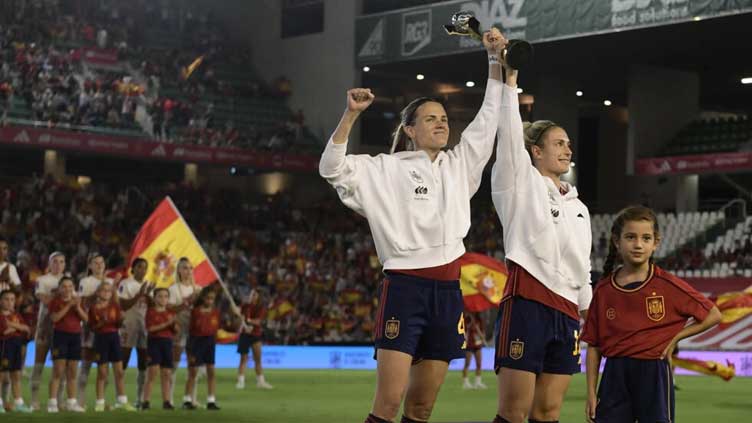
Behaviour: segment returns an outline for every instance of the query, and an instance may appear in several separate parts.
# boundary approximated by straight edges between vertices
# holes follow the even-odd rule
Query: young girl
[[[674,422],[674,394],[670,360],[679,341],[707,330],[720,321],[721,313],[715,305],[684,281],[652,264],[652,256],[660,241],[660,234],[656,217],[651,209],[639,206],[622,210],[612,225],[608,257],[604,266],[604,277],[597,284],[581,338],[588,343],[587,358],[587,387],[586,418],[592,422]],[[597,390],[599,367],[602,355],[607,358],[600,386]],[[692,324],[685,326],[689,318],[695,319]],[[621,263],[620,267],[613,269],[617,262]]]
[[[266,382],[263,373],[261,362],[261,352],[263,329],[263,324],[268,310],[261,304],[260,295],[256,289],[252,289],[248,298],[248,303],[243,306],[241,311],[244,321],[241,325],[241,333],[238,342],[237,351],[240,355],[240,361],[238,369],[238,380],[236,386],[237,390],[245,388],[245,371],[247,366],[249,349],[252,349],[257,383],[257,388],[268,389],[273,389],[272,385]]]
[[[49,391],[48,412],[53,413],[58,412],[57,394],[62,379],[65,378],[67,390],[67,411],[84,412],[84,408],[78,404],[76,397],[76,374],[78,363],[81,357],[81,321],[87,321],[88,317],[82,307],[80,297],[76,296],[73,279],[65,275],[59,282],[58,294],[49,304],[49,312],[53,325],[52,348],[53,374],[49,384]]]
[[[186,347],[189,330],[191,310],[195,300],[202,288],[195,284],[193,273],[193,267],[188,258],[183,257],[179,261],[176,269],[174,282],[169,288],[169,308],[176,313],[176,319],[178,326],[178,333],[173,345],[173,362],[177,364],[180,363],[181,356]],[[170,399],[172,403],[176,379],[177,372],[173,372],[170,387]]]
[[[96,302],[90,307],[88,323],[90,328],[94,334],[94,358],[98,365],[96,385],[96,392],[97,398],[95,408],[96,412],[105,411],[105,386],[108,376],[108,364],[112,362],[117,398],[116,409],[123,409],[129,411],[135,411],[134,407],[128,403],[127,395],[125,393],[124,374],[120,341],[118,331],[122,323],[122,313],[117,300],[113,298],[114,289],[111,283],[101,283],[95,292]]]
[[[131,267],[131,277],[124,279],[118,286],[118,297],[124,317],[123,325],[120,331],[120,339],[123,356],[123,370],[127,373],[128,366],[133,348],[136,348],[137,360],[136,396],[139,401],[142,396],[146,375],[147,365],[147,335],[145,320],[149,296],[154,285],[144,280],[148,269],[148,262],[140,257],[133,260]]]
[[[88,260],[88,265],[87,276],[79,280],[78,289],[78,295],[81,299],[84,310],[88,311],[94,302],[97,301],[96,290],[103,284],[114,284],[113,279],[106,277],[106,265],[104,257],[98,253],[90,253]],[[78,403],[85,407],[86,405],[86,388],[92,363],[96,361],[94,347],[94,341],[95,335],[87,323],[82,324],[82,349],[81,354],[82,358],[78,380]]]
[[[0,381],[9,378],[14,401],[12,410],[19,412],[31,412],[30,408],[25,405],[21,393],[21,386],[20,382],[22,366],[22,348],[25,344],[25,340],[31,331],[29,327],[23,323],[23,319],[15,310],[15,304],[16,294],[11,290],[5,290],[0,293]],[[0,413],[4,412],[3,400],[0,396]]]
[[[465,329],[467,342],[467,346],[465,358],[465,363],[463,369],[463,389],[487,389],[487,387],[482,381],[482,349],[484,345],[485,337],[485,333],[482,319],[479,313],[465,312]],[[472,358],[475,358],[476,367],[475,374],[475,383],[471,384],[468,379],[468,372]]]
[[[150,402],[152,385],[157,376],[158,369],[161,373],[161,389],[163,404],[163,409],[174,409],[170,396],[171,375],[174,367],[173,354],[173,340],[178,329],[175,313],[167,308],[169,297],[169,291],[165,288],[158,288],[153,291],[153,300],[146,314],[146,328],[148,333],[147,348],[147,356],[148,370],[143,390],[143,398],[140,399],[141,409],[146,410],[150,408]]]
[[[207,410],[219,410],[215,397],[215,358],[216,334],[220,326],[220,313],[215,305],[216,295],[214,289],[204,289],[200,293],[192,310],[190,317],[189,336],[186,349],[188,358],[188,377],[186,382],[183,408],[192,410],[196,408],[193,397],[199,366],[206,366],[208,391],[207,404]]]

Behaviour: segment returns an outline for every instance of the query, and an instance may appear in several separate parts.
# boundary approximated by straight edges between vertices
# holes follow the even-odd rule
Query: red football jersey
[[[92,305],[88,312],[89,320],[89,326],[93,329],[95,333],[102,334],[117,332],[121,322],[122,314],[120,306],[116,302],[112,301],[107,305],[101,308],[97,305]],[[101,327],[96,328],[96,326],[101,324]]]
[[[81,333],[81,319],[76,310],[76,306],[71,306],[63,317],[58,322],[54,323],[54,329],[60,331],[68,333]],[[60,297],[56,297],[48,305],[50,316],[65,308],[66,304]]]
[[[246,321],[259,319],[264,320],[267,314],[267,310],[259,304],[256,305],[246,304],[242,306],[241,313]],[[262,325],[252,325],[252,329],[248,335],[255,336],[261,336],[263,331]]]
[[[190,329],[190,336],[215,336],[219,328],[220,322],[220,314],[218,310],[214,308],[208,311],[202,311],[200,307],[196,307],[191,310]]]
[[[176,314],[169,310],[157,311],[154,307],[150,307],[146,314],[145,322],[147,330],[150,327],[157,325],[163,324]],[[170,325],[168,327],[158,331],[149,332],[148,336],[152,338],[164,338],[173,339],[175,332],[175,325]]]
[[[8,328],[8,324],[5,322],[13,322],[19,324],[24,323],[22,318],[19,313],[12,312],[6,315],[7,314],[0,313],[0,340],[5,340],[14,338],[19,337],[23,337],[27,334],[16,329],[12,332],[5,334],[5,332]]]
[[[605,357],[629,357],[641,359],[658,359],[665,348],[671,341],[685,326],[690,317],[699,322],[705,319],[714,304],[684,281],[653,264],[647,279],[633,289],[625,289],[617,285],[612,275],[599,281],[594,293],[581,339],[590,345],[598,348]]]

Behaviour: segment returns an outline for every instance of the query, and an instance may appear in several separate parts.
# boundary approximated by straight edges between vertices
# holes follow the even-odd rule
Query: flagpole
[[[200,242],[197,239],[192,230],[188,230],[191,236],[206,257],[209,264],[214,272],[217,276],[217,280],[222,288],[230,303],[233,313],[234,313],[242,318],[239,308],[235,303],[229,291],[220,274],[214,266],[211,259],[204,249]],[[181,221],[189,228],[190,228],[183,216],[172,200],[170,196],[166,196],[167,201],[169,202],[170,206],[176,213]]]

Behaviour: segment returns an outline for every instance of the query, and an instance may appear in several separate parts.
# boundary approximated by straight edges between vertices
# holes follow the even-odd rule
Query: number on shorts
[[[579,330],[574,330],[573,334],[575,339],[574,344],[573,356],[577,356],[578,358],[578,364],[581,364],[581,359],[580,338],[580,334]]]
[[[464,313],[461,313],[457,328],[458,332],[458,334],[463,335],[464,340],[462,346],[463,349],[465,349],[467,344],[465,334],[465,332]]]

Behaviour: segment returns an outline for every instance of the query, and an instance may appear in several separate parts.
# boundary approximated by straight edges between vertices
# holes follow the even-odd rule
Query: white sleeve
[[[492,193],[504,191],[515,187],[524,189],[530,186],[531,173],[534,169],[529,155],[525,147],[522,121],[519,110],[518,96],[516,89],[504,84],[502,88],[502,100],[498,131],[498,139],[495,162],[492,169],[491,188]]]
[[[21,285],[21,281],[16,268],[14,265],[8,263],[9,267],[9,273],[11,284],[16,286]]]
[[[121,283],[118,288],[118,295],[119,299],[125,300],[129,300],[133,298],[133,296],[130,289],[130,283]]]
[[[365,216],[365,206],[363,199],[369,197],[369,188],[372,184],[370,174],[386,175],[385,165],[382,156],[373,157],[368,155],[360,155],[346,154],[347,143],[337,144],[330,140],[327,144],[319,163],[319,174],[334,187],[343,204],[360,214]]]
[[[35,285],[35,294],[39,294],[48,295],[49,293],[48,291],[47,293],[42,279],[38,278]]]
[[[580,288],[578,295],[578,310],[581,311],[588,310],[593,297],[592,287],[589,280],[588,282]]]
[[[493,152],[495,137],[498,127],[502,89],[502,83],[494,79],[488,79],[483,103],[478,113],[473,120],[462,133],[460,141],[452,150],[462,161],[468,176],[469,192],[471,196],[476,192],[480,185],[484,169]]]

